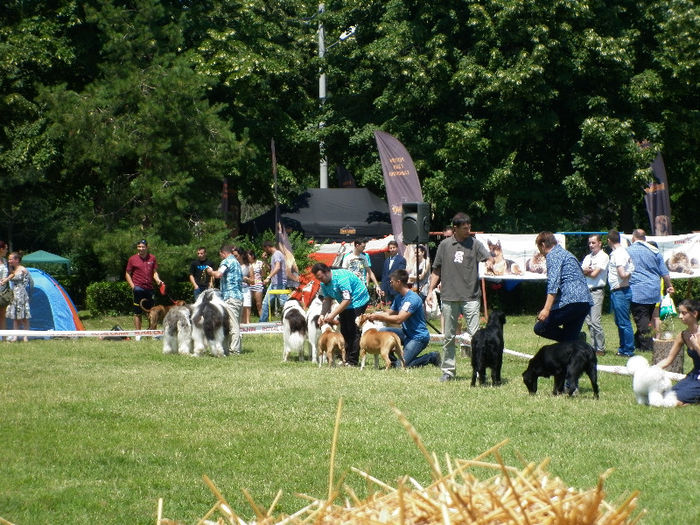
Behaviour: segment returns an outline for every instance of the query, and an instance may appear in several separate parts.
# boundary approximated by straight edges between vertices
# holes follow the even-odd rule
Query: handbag
[[[14,298],[14,294],[12,289],[8,285],[4,290],[0,292],[0,308],[6,307],[12,302]]]
[[[666,294],[663,298],[660,305],[659,312],[659,316],[662,321],[669,317],[673,317],[677,316],[677,311],[674,303],[672,298],[671,298],[670,294]]]

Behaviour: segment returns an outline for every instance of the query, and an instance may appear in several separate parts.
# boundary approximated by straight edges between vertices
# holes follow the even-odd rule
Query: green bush
[[[127,315],[132,313],[133,293],[126,281],[101,281],[90,284],[86,291],[86,307],[92,316],[115,315]],[[155,304],[169,305],[176,300],[183,300],[190,304],[194,301],[193,290],[190,282],[166,283],[167,291],[165,297],[155,292]]]
[[[103,281],[90,284],[86,290],[86,307],[92,316],[107,315],[125,315],[131,312],[132,298],[132,291],[128,284],[124,281],[110,282]]]

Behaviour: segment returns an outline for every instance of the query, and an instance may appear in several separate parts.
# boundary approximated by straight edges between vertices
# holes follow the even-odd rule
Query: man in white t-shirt
[[[619,232],[613,229],[608,232],[608,244],[612,250],[609,258],[608,281],[610,288],[610,297],[619,337],[619,347],[616,355],[627,357],[634,355],[635,346],[633,329],[630,319],[630,306],[632,299],[632,293],[629,284],[629,280],[634,268],[633,264],[626,248],[622,246]]]
[[[369,281],[373,282],[380,298],[384,293],[379,284],[371,268],[371,263],[368,255],[364,251],[367,242],[366,239],[356,239],[354,242],[354,247],[352,252],[346,254],[343,258],[341,264],[342,267],[351,271],[362,281],[369,290]]]
[[[598,355],[605,355],[605,337],[601,322],[601,317],[608,272],[609,257],[602,249],[602,243],[600,234],[591,234],[588,239],[588,244],[590,252],[584,259],[582,263],[582,269],[593,300],[593,304],[585,320],[588,327],[592,346]]]

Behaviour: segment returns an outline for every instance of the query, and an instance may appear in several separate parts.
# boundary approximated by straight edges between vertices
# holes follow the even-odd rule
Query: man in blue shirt
[[[227,307],[230,324],[230,340],[229,353],[236,355],[241,354],[241,343],[240,322],[243,302],[242,283],[242,272],[241,267],[234,255],[235,248],[231,245],[223,245],[220,249],[220,256],[222,260],[217,271],[208,266],[206,271],[209,275],[214,278],[220,279],[220,288],[223,299]]]
[[[347,365],[358,366],[360,334],[355,319],[365,312],[370,299],[366,285],[351,270],[341,269],[332,269],[323,263],[316,263],[312,268],[312,272],[317,280],[321,283],[319,294],[323,299],[322,313],[319,319],[319,324],[332,321],[338,316],[340,323],[340,331],[345,340]],[[333,299],[338,302],[337,306],[331,310]]]
[[[546,257],[547,271],[547,295],[545,305],[538,315],[534,330],[537,335],[560,342],[578,340],[585,318],[588,314],[593,303],[592,298],[580,265],[575,256],[559,245],[553,233],[545,231],[538,234],[535,242],[540,253]]]
[[[382,327],[381,331],[392,331],[398,335],[404,347],[404,358],[406,367],[417,367],[432,364],[439,367],[441,362],[439,353],[435,351],[418,356],[429,345],[430,337],[424,314],[423,302],[420,296],[410,288],[408,283],[409,275],[405,269],[398,269],[390,273],[390,283],[397,294],[388,312],[377,312],[370,314],[369,319],[395,324],[402,324],[401,328]]]
[[[634,267],[629,283],[632,294],[632,300],[630,310],[636,326],[635,339],[635,348],[645,351],[653,351],[653,343],[650,331],[650,324],[655,305],[660,302],[660,278],[664,280],[666,292],[670,294],[674,293],[668,270],[661,254],[657,248],[646,242],[645,230],[637,229],[632,232],[632,244],[627,250]]]

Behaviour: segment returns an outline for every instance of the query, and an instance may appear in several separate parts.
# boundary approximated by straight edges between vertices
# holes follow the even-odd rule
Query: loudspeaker
[[[414,203],[402,203],[402,222],[403,242],[406,244],[425,243],[429,242],[431,203],[419,202]]]

